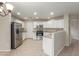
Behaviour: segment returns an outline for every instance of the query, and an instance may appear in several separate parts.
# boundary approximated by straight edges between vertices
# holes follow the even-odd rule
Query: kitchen
[[[37,20],[36,21],[35,20],[33,21],[33,20],[28,20],[28,21],[21,21],[18,19],[12,17],[14,19],[14,22],[21,23],[22,24],[22,26],[24,28],[25,31],[22,33],[23,34],[22,36],[24,41],[27,41],[27,40],[32,40],[36,42],[39,41],[40,42],[40,40],[43,42],[43,41],[45,38],[48,38],[47,40],[49,40],[51,38],[52,39],[51,37],[52,37],[52,33],[54,33],[58,31],[59,32],[59,31],[63,31],[63,28],[64,28],[64,20],[63,19],[52,19],[52,20],[46,21],[46,20],[45,21],[43,20],[43,21],[37,21]],[[42,28],[42,31],[43,31],[43,35],[41,36],[39,35],[37,36],[37,31],[40,30]],[[37,26],[39,26],[42,25],[42,27],[41,28],[37,28]],[[52,43],[54,43],[53,41]],[[44,44],[42,46],[44,46]],[[48,55],[50,55],[49,53]],[[44,48],[47,49],[47,48]],[[52,25],[53,25],[53,26]],[[50,37],[50,38],[49,37]],[[46,42],[47,43],[47,42]],[[40,44],[41,45],[41,44]],[[46,44],[45,44],[46,45]],[[48,46],[47,46],[48,47]],[[42,49],[42,48],[41,48]]]
[[[4,15],[5,16],[7,17],[1,17],[2,19],[1,18],[1,22],[2,20],[1,25],[2,26],[4,27],[1,27],[1,32],[3,32],[3,36],[4,36],[4,33],[6,38],[2,37],[0,38],[3,39],[3,43],[1,41],[1,45],[5,43],[9,42],[8,43],[6,46],[6,43],[3,47],[1,46],[1,50],[6,51],[8,51],[12,53],[12,51],[20,51],[17,49],[23,49],[21,50],[20,50],[23,54],[24,55],[29,55],[34,51],[30,50],[33,48],[34,50],[35,48],[34,52],[35,52],[39,54],[34,54],[37,55],[41,55],[44,53],[48,55],[52,55],[52,56],[56,55],[60,52],[60,48],[62,50],[64,46],[65,42],[65,36],[66,36],[64,32],[67,30],[67,32],[69,28],[67,27],[70,25],[67,25],[65,31],[64,30],[65,27],[64,27],[67,22],[68,24],[68,19],[69,21],[68,17],[66,22],[64,19],[66,17],[62,16],[54,18],[51,17],[52,16],[54,16],[54,12],[50,11],[48,11],[49,14],[47,15],[44,14],[43,16],[43,14],[39,15],[39,13],[43,12],[42,11],[38,12],[40,11],[37,12],[35,9],[33,12],[32,9],[28,9],[32,7],[27,7],[27,10],[24,6],[24,3],[19,2],[18,4],[17,2],[15,3],[9,2],[14,5],[14,10],[8,14]],[[43,5],[43,7],[47,4],[50,6],[52,3],[48,4],[50,3],[47,3],[44,5],[39,4],[35,3],[34,3],[32,8],[36,6],[34,5],[36,5],[42,7]],[[27,4],[25,3],[26,6],[32,6],[31,4],[27,3]],[[23,9],[24,7],[24,9],[27,13],[26,13],[22,11],[21,12],[21,8],[23,11]],[[51,48],[55,48],[56,52],[55,50],[56,53],[54,55],[54,49]],[[21,55],[20,52],[18,52],[14,54],[17,55],[17,53]],[[30,12],[28,13],[28,10],[32,11],[32,14]],[[19,8],[16,6],[22,6],[23,8],[19,7]],[[39,10],[39,7],[37,7],[35,8]],[[8,37],[7,35],[6,37],[8,31],[9,33]],[[25,15],[27,14],[27,16],[24,17],[24,15]],[[25,13],[25,14],[20,13],[22,12]],[[55,46],[50,46],[52,45],[57,45]],[[47,51],[46,49],[49,47],[49,48]],[[40,16],[38,18],[37,14],[38,15]],[[6,24],[6,29],[4,29],[5,27]],[[29,54],[28,53],[31,51],[31,53]],[[51,16],[49,18],[48,15]],[[39,50],[40,51],[42,52],[40,52],[38,53]],[[3,22],[4,22],[6,23],[3,24]],[[4,32],[6,32],[6,34],[5,34]],[[24,48],[26,50],[23,50]],[[49,41],[52,40],[54,41]],[[43,51],[41,50],[45,50]],[[43,53],[41,54],[39,53]],[[29,17],[30,16],[32,17]],[[24,43],[25,42],[27,43]],[[27,45],[29,46],[26,46]],[[32,46],[33,45],[35,46]],[[29,48],[26,48],[27,47]],[[24,53],[25,51],[25,54]]]

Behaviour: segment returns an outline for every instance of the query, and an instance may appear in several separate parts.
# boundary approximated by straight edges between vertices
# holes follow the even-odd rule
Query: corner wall
[[[70,26],[71,18],[70,20],[70,15],[69,14],[65,14],[64,17],[64,30],[66,33],[66,37],[65,44],[66,46],[70,46],[72,40],[71,35],[70,29],[71,30]]]
[[[78,40],[79,40],[79,19],[75,19],[77,18],[73,19],[72,18],[71,25],[71,30],[72,38]]]
[[[1,17],[0,15],[0,51],[10,51],[11,45],[11,31],[10,33],[11,29],[11,14],[8,15],[4,17]]]

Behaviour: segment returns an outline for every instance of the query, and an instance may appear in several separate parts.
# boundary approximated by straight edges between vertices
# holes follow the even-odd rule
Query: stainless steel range
[[[42,38],[43,40],[43,25],[38,25],[37,28],[36,35],[37,39],[41,40]]]

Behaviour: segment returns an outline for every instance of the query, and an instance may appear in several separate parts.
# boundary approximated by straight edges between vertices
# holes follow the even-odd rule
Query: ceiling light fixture
[[[11,10],[12,11],[14,7],[12,7],[14,6],[10,4],[6,4],[6,6],[7,10]]]
[[[50,17],[47,18],[50,19]]]
[[[36,19],[39,19],[39,17],[36,17]]]
[[[37,12],[32,13],[35,15],[37,15]]]
[[[50,15],[54,15],[54,13],[52,12],[50,12]]]
[[[24,17],[24,19],[29,19],[26,17]]]
[[[9,14],[13,9],[13,6],[10,4],[8,4],[8,5],[2,2],[0,2],[0,16],[5,16]]]

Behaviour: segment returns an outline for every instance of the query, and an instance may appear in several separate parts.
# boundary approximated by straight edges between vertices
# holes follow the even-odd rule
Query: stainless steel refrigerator
[[[22,28],[22,24],[14,22],[12,22],[11,25],[11,49],[14,49],[18,47],[22,44],[22,30],[21,32]]]

